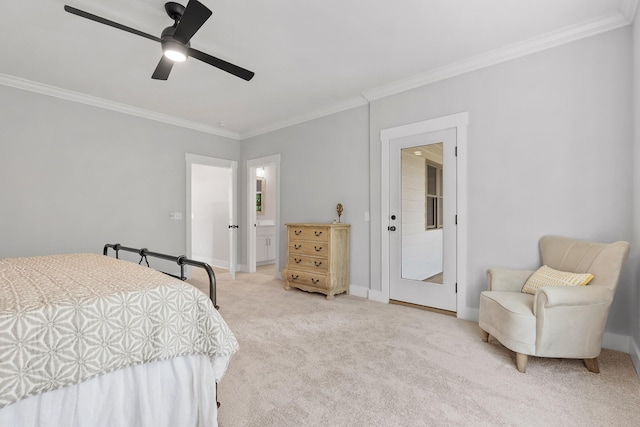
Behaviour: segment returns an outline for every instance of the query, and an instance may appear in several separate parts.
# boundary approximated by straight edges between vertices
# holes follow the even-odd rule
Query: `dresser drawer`
[[[290,241],[288,249],[290,257],[298,255],[309,255],[321,257],[328,257],[329,251],[329,247],[327,242],[299,241]]]
[[[303,240],[321,242],[328,242],[329,234],[328,230],[326,228],[318,227],[319,228],[311,227],[289,227],[289,241],[294,241]]]
[[[287,271],[286,277],[282,277],[295,286],[296,284],[308,286],[324,290],[328,289],[327,282],[326,274],[307,272],[308,271],[297,270],[294,268],[289,268]]]
[[[316,257],[312,257],[300,254],[289,255],[288,264],[292,267],[315,272],[321,272],[325,273],[328,269],[329,262],[327,258],[322,257],[320,258]]]

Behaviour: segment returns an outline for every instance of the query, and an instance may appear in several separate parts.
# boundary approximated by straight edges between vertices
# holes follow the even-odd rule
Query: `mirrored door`
[[[456,208],[455,133],[453,129],[391,140],[390,173],[390,214],[389,222],[390,240],[390,299],[452,311],[456,310],[455,286],[456,262],[456,241],[455,212]]]

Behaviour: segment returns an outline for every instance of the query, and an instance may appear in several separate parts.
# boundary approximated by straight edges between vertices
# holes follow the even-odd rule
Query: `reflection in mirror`
[[[266,188],[265,187],[265,178],[261,177],[257,177],[256,182],[256,214],[259,215],[264,214],[265,209],[264,208]]]
[[[443,157],[442,150],[443,144],[439,143],[406,148],[401,151],[401,168],[402,178],[401,183],[402,210],[401,221],[402,278],[412,280],[443,284],[443,226],[442,222],[443,202]]]

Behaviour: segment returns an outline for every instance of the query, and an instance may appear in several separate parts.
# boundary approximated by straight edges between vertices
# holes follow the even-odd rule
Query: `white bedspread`
[[[82,382],[90,378],[126,367],[187,355],[202,354],[209,356],[212,361],[226,361],[238,348],[236,339],[207,296],[190,285],[151,269],[130,262],[93,254],[74,254],[24,258],[0,259],[0,407],[12,404],[24,398]],[[219,378],[226,368],[226,362],[216,374]]]
[[[125,368],[89,380],[82,383],[30,397],[0,409],[0,426],[7,427],[206,427],[217,426],[215,375],[212,364],[208,356],[199,355],[182,357]]]

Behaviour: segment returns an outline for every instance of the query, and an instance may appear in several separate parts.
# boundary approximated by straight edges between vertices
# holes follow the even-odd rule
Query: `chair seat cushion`
[[[479,326],[499,341],[506,347],[519,353],[534,355],[536,339],[536,318],[533,312],[533,306],[534,296],[520,292],[498,291],[483,291],[480,298]]]

